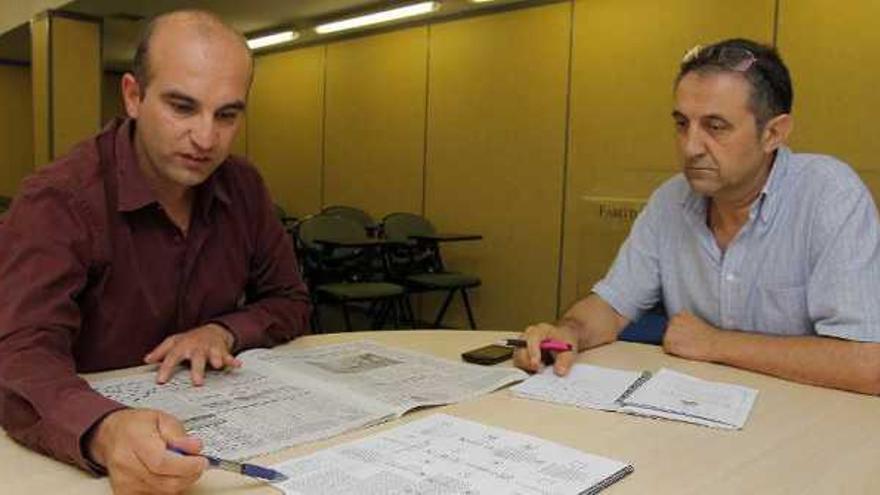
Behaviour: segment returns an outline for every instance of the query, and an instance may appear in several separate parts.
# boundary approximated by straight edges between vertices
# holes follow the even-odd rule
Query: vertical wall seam
[[[778,48],[779,25],[780,11],[780,5],[782,0],[775,0],[774,5],[773,23],[772,27],[773,31],[772,36],[772,43],[775,48]]]
[[[421,215],[427,217],[427,185],[428,163],[428,152],[429,120],[430,77],[431,43],[432,27],[429,23],[426,28],[426,51],[425,74],[424,124],[423,129],[423,151],[422,174]]]
[[[325,175],[326,165],[327,131],[327,86],[328,46],[326,43],[323,47],[322,68],[322,103],[321,144],[320,179],[319,210],[325,206],[325,194],[326,182]]]
[[[556,317],[561,316],[562,289],[565,249],[566,219],[568,190],[568,173],[570,157],[571,125],[571,99],[572,89],[575,16],[575,9],[574,0],[569,1],[570,8],[569,45],[566,88],[562,173],[560,228],[558,256],[557,263],[556,306]]]
[[[46,132],[47,163],[51,162],[54,158],[54,109],[55,105],[54,78],[53,44],[54,32],[53,23],[54,17],[52,13],[48,11],[46,21],[47,37],[46,42],[47,52],[46,56],[47,64],[46,71],[47,84],[47,89]]]

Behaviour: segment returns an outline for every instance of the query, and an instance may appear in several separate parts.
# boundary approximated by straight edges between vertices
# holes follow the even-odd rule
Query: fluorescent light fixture
[[[248,47],[252,49],[257,49],[293,41],[299,37],[299,33],[292,30],[288,30],[246,40]]]
[[[469,0],[473,3],[486,3],[494,1],[495,0]]]
[[[315,31],[320,34],[324,34],[357,28],[365,26],[429,13],[438,9],[440,5],[437,1],[428,1],[369,14],[323,24],[315,27]]]

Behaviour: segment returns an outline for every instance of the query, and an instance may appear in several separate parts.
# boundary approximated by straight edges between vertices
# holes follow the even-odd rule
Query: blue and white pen
[[[191,454],[180,449],[168,446],[168,450],[181,455],[190,456],[199,456],[208,460],[210,467],[240,474],[273,482],[282,482],[287,480],[287,476],[280,472],[273,469],[253,464],[236,462],[202,454]]]

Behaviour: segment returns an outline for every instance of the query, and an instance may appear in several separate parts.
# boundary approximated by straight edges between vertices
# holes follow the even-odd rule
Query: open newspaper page
[[[230,459],[241,459],[328,437],[389,419],[395,415],[393,408],[365,397],[340,394],[305,376],[301,377],[280,376],[270,367],[263,366],[259,361],[245,358],[244,368],[227,372],[208,372],[203,387],[192,386],[188,370],[180,370],[166,385],[155,384],[155,371],[91,384],[100,394],[132,407],[158,409],[172,414],[183,422],[188,432],[202,439],[207,454]]]
[[[311,377],[328,387],[343,391],[342,396],[365,396],[392,406],[399,415],[417,407],[454,403],[493,391],[506,385],[525,379],[528,375],[519,369],[502,367],[487,367],[441,359],[425,354],[387,347],[371,341],[354,342],[293,351],[265,351],[253,357],[298,376],[303,375]]]

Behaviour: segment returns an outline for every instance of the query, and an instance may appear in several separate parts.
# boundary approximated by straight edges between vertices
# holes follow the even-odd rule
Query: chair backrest
[[[349,219],[355,222],[368,232],[373,231],[376,227],[376,222],[370,214],[363,210],[355,207],[340,205],[334,205],[332,206],[328,206],[322,209],[321,214],[330,215]]]
[[[368,240],[365,230],[353,220],[332,215],[318,214],[304,218],[295,228],[295,237],[304,277],[311,287],[324,283],[344,281],[364,281],[381,278],[384,274],[384,268],[374,249],[336,247],[332,249],[318,242],[318,240],[335,241],[361,241]]]
[[[297,234],[298,239],[306,249],[322,249],[316,240],[341,241],[358,241],[368,239],[366,232],[356,221],[343,217],[321,213],[321,214],[309,216],[298,223]]]
[[[422,216],[404,212],[398,212],[387,215],[382,222],[382,233],[386,239],[400,243],[398,247],[390,251],[389,262],[389,268],[394,276],[399,277],[420,273],[442,271],[443,264],[437,243],[430,242],[426,243],[413,240],[410,236],[435,234],[436,230],[429,220]]]
[[[429,220],[422,216],[410,213],[402,212],[388,214],[383,220],[383,233],[386,238],[393,241],[410,243],[410,236],[419,235],[431,235],[437,232]]]
[[[8,209],[12,202],[12,198],[4,196],[0,196],[0,213],[4,212]]]

